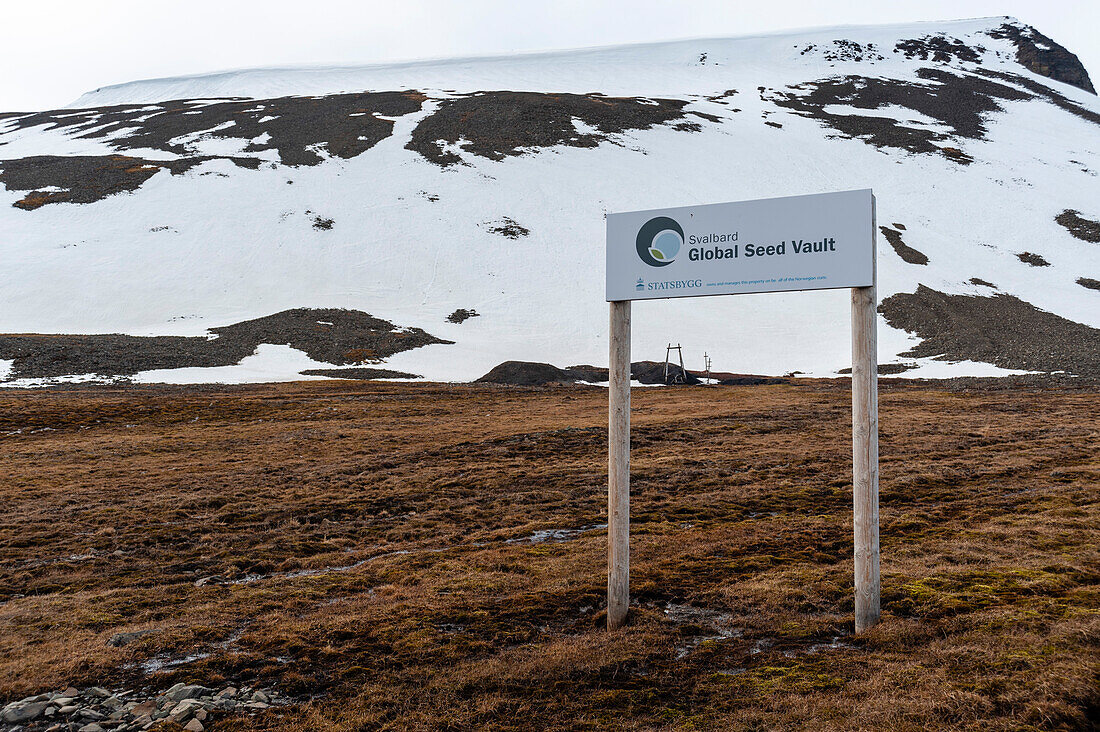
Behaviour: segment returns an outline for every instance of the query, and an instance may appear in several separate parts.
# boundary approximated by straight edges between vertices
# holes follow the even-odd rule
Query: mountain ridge
[[[387,369],[436,379],[473,380],[505,360],[604,363],[600,229],[606,212],[874,186],[880,202],[880,361],[908,365],[905,376],[989,375],[1056,366],[1092,370],[1092,334],[1100,324],[1092,283],[1100,270],[1096,245],[1078,234],[1098,225],[1100,155],[1090,147],[1100,115],[1087,73],[1074,55],[1028,25],[995,18],[940,24],[857,26],[719,40],[694,40],[473,60],[362,67],[353,73],[329,70],[229,72],[268,96],[218,97],[228,77],[186,77],[100,89],[98,101],[143,89],[187,91],[192,97],[0,115],[0,250],[13,265],[0,278],[8,296],[0,333],[218,337],[214,329],[294,310],[345,310],[429,335],[435,342],[384,356]],[[845,366],[847,316],[841,292],[755,296],[641,307],[635,343],[644,358],[672,338],[714,355],[716,367],[735,372],[835,374]],[[956,344],[937,330],[967,326],[956,318],[1018,318],[1033,311],[1085,326],[1085,332],[1040,321],[1046,333],[1074,333],[1071,347],[1053,363],[1036,355],[1043,345],[1019,336],[933,355],[919,342]],[[312,361],[299,341],[259,344],[249,363],[270,359],[271,369],[188,365],[133,374],[67,373],[78,379],[284,379],[351,361]],[[0,337],[0,377],[10,387],[58,377],[37,372]],[[985,299],[945,317],[956,296]],[[482,316],[456,324],[445,316],[463,309]],[[51,344],[52,354],[70,353],[73,342]],[[798,323],[787,315],[802,308],[811,312]],[[96,360],[73,355],[71,368]]]

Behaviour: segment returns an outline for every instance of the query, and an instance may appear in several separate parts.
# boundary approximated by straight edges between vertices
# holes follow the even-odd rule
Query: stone
[[[215,699],[231,698],[235,698],[238,693],[237,689],[233,687],[226,687],[214,695]]]
[[[101,702],[102,706],[112,709],[116,709],[124,704],[121,699],[119,699],[117,695],[112,695]]]
[[[210,694],[213,690],[209,688],[198,685],[190,685],[186,686],[180,685],[179,688],[174,687],[164,694],[171,700],[177,701],[194,698]]]
[[[3,721],[7,723],[18,723],[30,721],[42,716],[47,706],[47,702],[32,702],[28,703],[18,702],[5,708],[2,715]]]
[[[208,713],[206,709],[200,708],[194,712],[194,717],[200,721],[206,721],[207,717],[208,717]]]
[[[153,700],[147,700],[136,705],[129,710],[132,715],[136,717],[151,715],[156,709],[156,702]]]
[[[80,691],[75,688],[70,686],[65,689],[61,694],[64,697],[74,698],[80,695]]]
[[[107,716],[90,708],[80,709],[77,715],[82,718],[94,721],[99,721],[105,719]]]
[[[66,695],[56,697],[51,700],[52,703],[60,707],[64,707],[73,703],[76,697]]]
[[[111,696],[111,693],[107,690],[100,687],[91,687],[84,692],[85,696],[100,698],[106,698]]]
[[[258,690],[251,695],[251,700],[255,702],[268,703],[270,702],[270,697],[262,691]]]
[[[189,698],[181,701],[174,707],[170,711],[168,718],[172,721],[178,724],[183,724],[186,720],[190,719],[195,711],[201,708],[202,702],[196,699]]]
[[[130,632],[122,632],[114,634],[107,640],[106,645],[113,647],[123,647],[145,636],[159,632],[155,629],[146,629]]]
[[[83,726],[79,728],[78,732],[104,732],[104,728],[98,724],[93,722]]]
[[[68,704],[63,706],[58,709],[58,713],[64,715],[69,715],[74,713],[80,708],[77,706],[72,704]]]
[[[203,732],[204,728],[202,722],[197,719],[193,719],[185,725],[183,728],[189,732]]]

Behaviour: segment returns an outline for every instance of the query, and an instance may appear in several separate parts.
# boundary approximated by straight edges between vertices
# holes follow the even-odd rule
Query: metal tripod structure
[[[680,344],[673,346],[669,343],[666,349],[666,358],[664,368],[664,384],[682,384],[687,382],[687,376],[682,354],[682,348]],[[669,377],[670,355],[672,350],[678,351],[680,374],[674,374],[670,382]]]

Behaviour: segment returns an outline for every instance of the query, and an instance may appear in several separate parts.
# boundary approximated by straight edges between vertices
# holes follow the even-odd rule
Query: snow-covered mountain
[[[0,355],[0,381],[9,386],[122,375],[141,381],[242,381],[305,378],[300,373],[360,364],[442,380],[473,380],[504,360],[606,365],[607,307],[603,300],[604,216],[608,212],[873,187],[879,216],[880,363],[905,376],[989,375],[1031,370],[1100,375],[1100,106],[1086,71],[1071,52],[1011,17],[940,23],[818,29],[792,33],[512,56],[355,67],[258,69],[123,84],[91,91],[66,110],[0,114],[0,334]],[[663,359],[667,342],[683,344],[688,367],[701,367],[704,350],[721,371],[834,375],[850,362],[848,292],[825,291],[634,303],[634,357]]]

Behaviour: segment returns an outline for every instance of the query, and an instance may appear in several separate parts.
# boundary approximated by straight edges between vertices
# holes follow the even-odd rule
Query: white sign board
[[[868,287],[874,284],[874,200],[871,189],[611,214],[607,216],[606,300],[613,301],[836,288]]]

